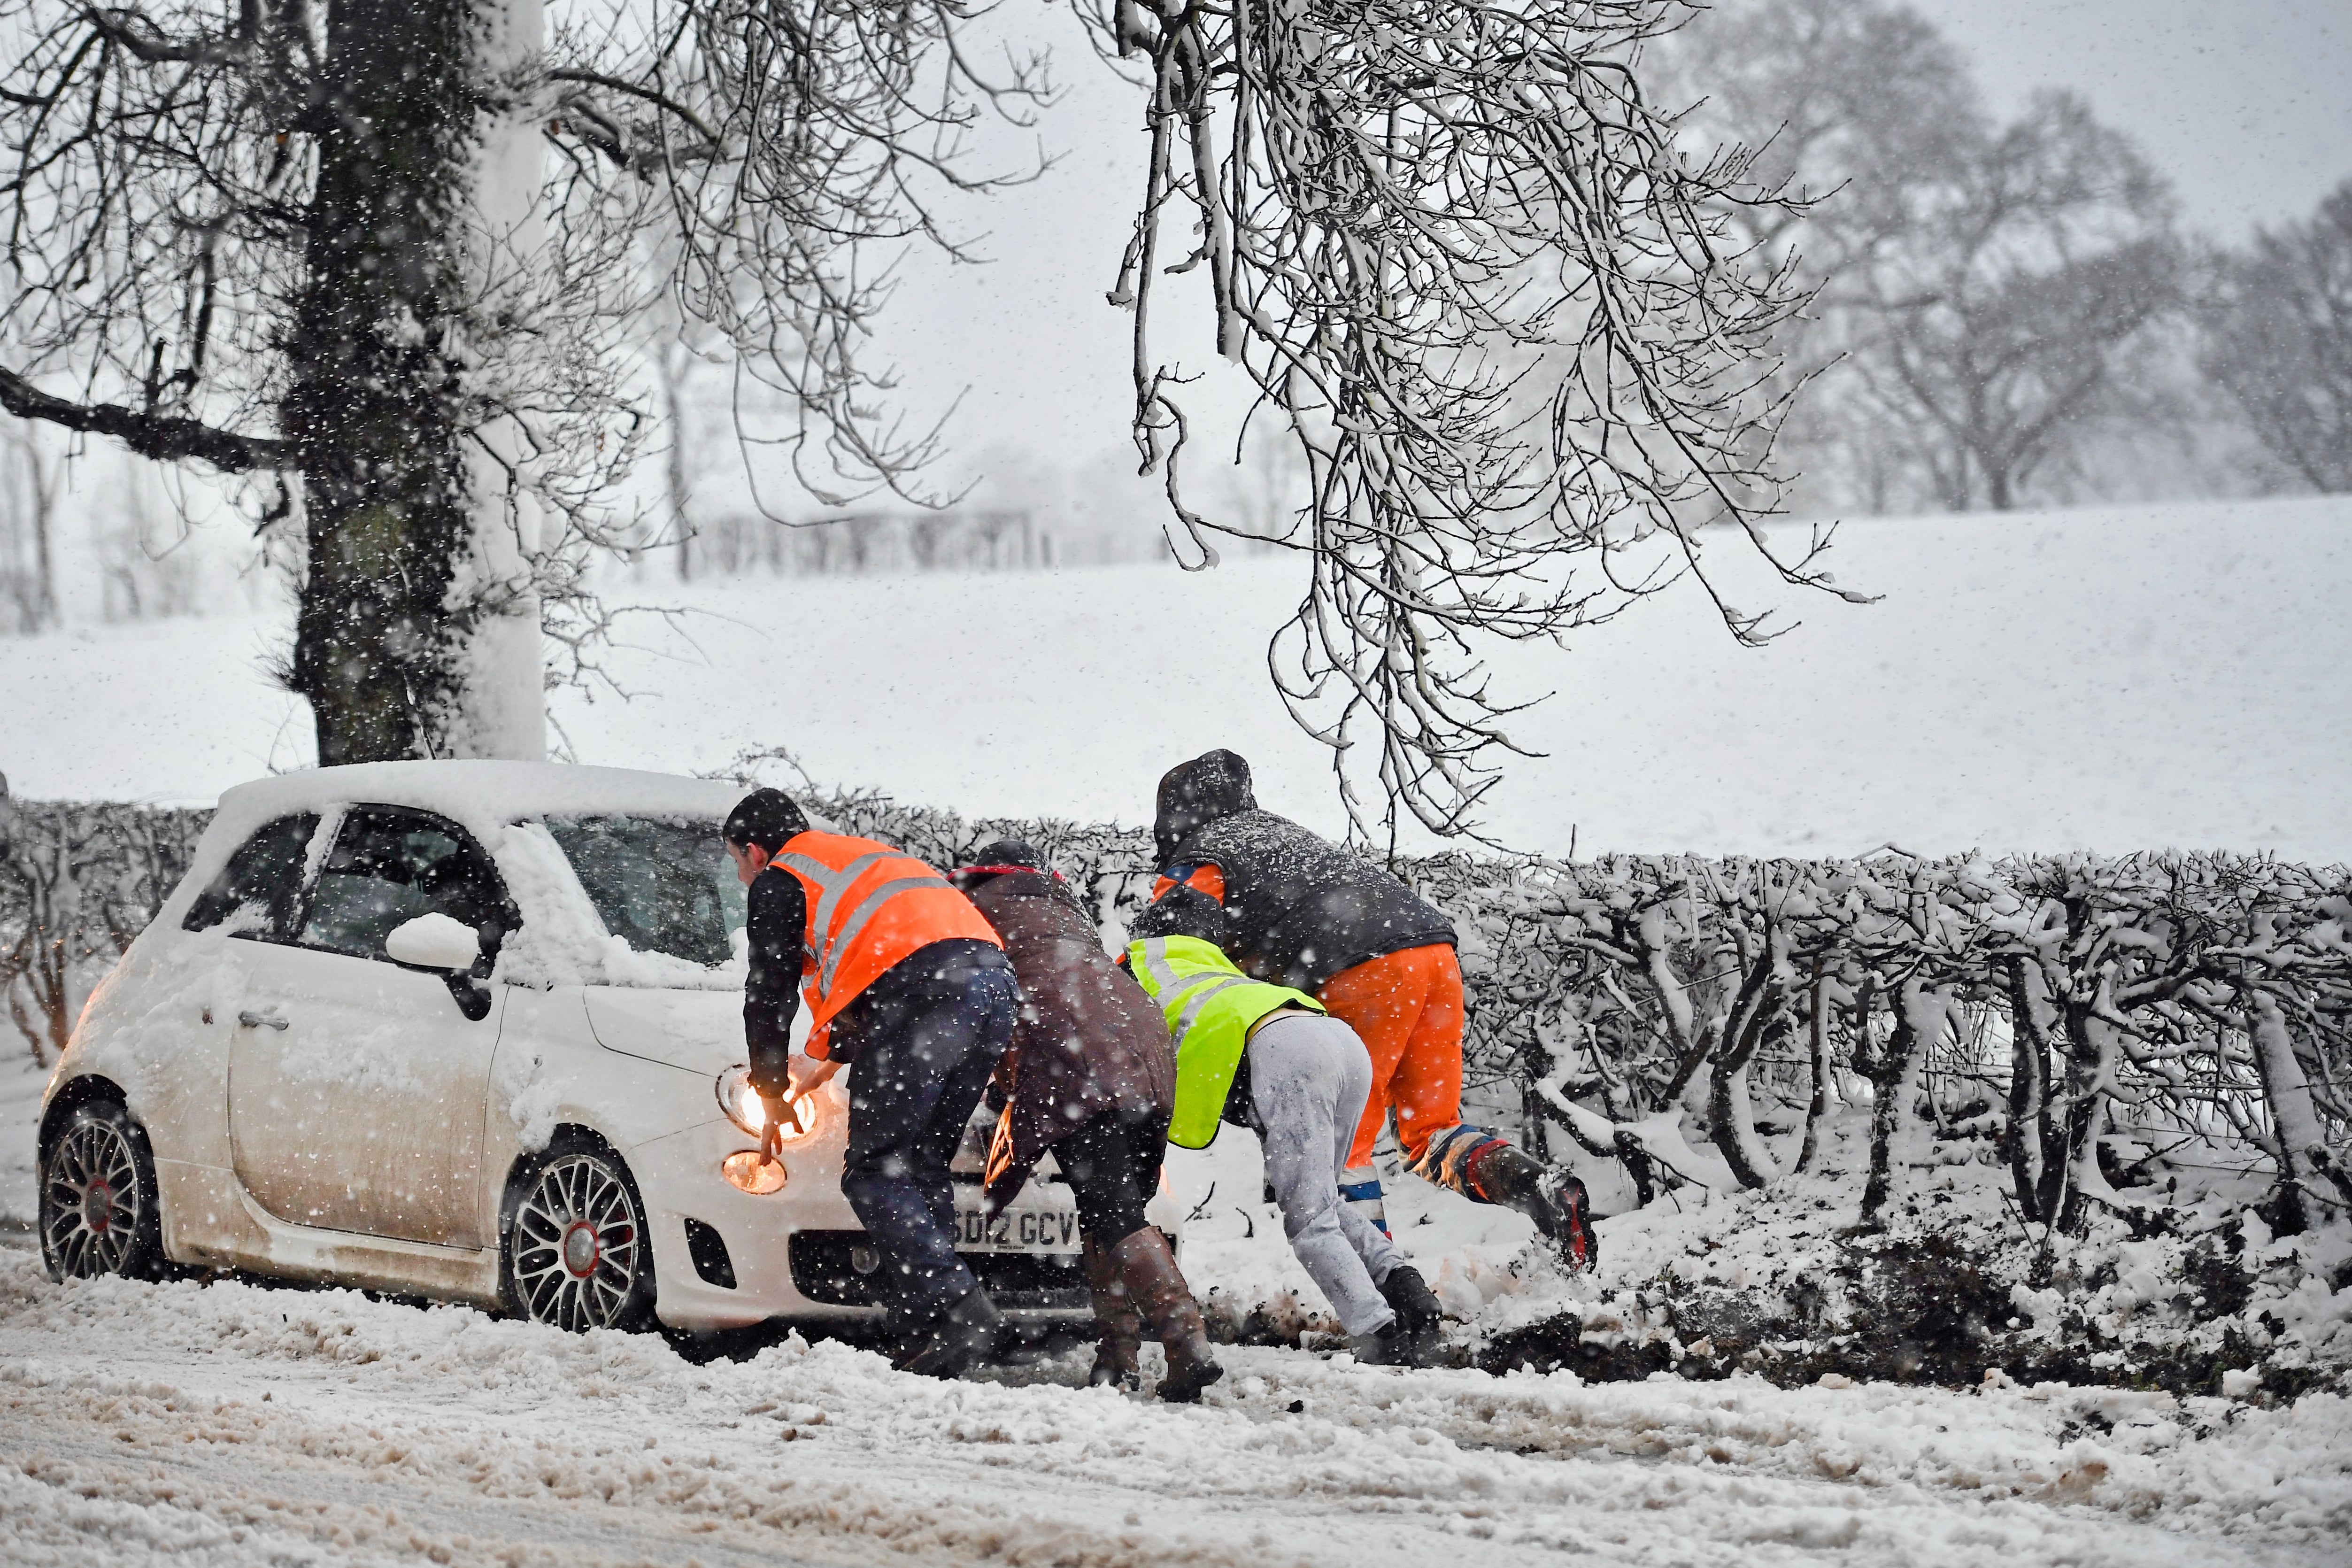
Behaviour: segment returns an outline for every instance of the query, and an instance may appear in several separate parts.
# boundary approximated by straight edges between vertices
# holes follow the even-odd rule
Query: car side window
[[[233,854],[218,874],[192,904],[183,922],[184,931],[204,931],[231,922],[229,934],[267,941],[285,942],[290,934],[308,848],[318,829],[320,818],[312,812],[278,818],[263,826]]]
[[[384,941],[396,927],[426,913],[444,913],[483,934],[485,953],[492,953],[515,921],[500,879],[484,851],[458,826],[430,814],[401,808],[359,805],[347,813],[311,891],[299,941],[303,945],[389,963]]]

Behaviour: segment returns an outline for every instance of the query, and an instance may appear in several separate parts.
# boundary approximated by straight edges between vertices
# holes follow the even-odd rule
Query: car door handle
[[[289,1021],[282,1017],[249,1011],[244,1011],[239,1014],[239,1025],[248,1027],[267,1027],[282,1031],[289,1027]]]

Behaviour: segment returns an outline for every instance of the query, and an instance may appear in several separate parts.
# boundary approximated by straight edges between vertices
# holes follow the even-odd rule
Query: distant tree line
[[[2116,499],[2352,489],[2352,179],[2306,218],[2257,232],[2241,247],[2210,243],[2182,227],[2168,179],[2076,94],[2045,89],[2006,121],[1990,110],[1961,51],[1916,12],[1888,0],[1727,0],[1662,43],[1666,89],[1689,106],[1683,131],[1696,157],[1725,142],[1752,151],[1759,182],[1785,184],[1792,207],[1727,209],[1768,253],[1791,258],[1815,302],[1782,336],[1790,376],[1811,379],[1782,436],[1784,456],[1806,475],[1805,506],[1873,512],[1991,510]]]
[[[1056,535],[1026,509],[903,509],[856,510],[789,524],[754,510],[731,510],[693,521],[689,532],[674,532],[659,542],[673,553],[679,580],[765,573],[791,576],[847,575],[907,571],[987,572],[1048,568],[1058,564]]]

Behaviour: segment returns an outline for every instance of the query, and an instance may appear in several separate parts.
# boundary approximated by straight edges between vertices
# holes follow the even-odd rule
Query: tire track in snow
[[[154,1540],[157,1553],[286,1561],[851,1562],[1143,1564],[1433,1563],[1474,1550],[1482,1564],[1552,1562],[1564,1552],[1629,1563],[2116,1564],[2323,1562],[2318,1540],[2281,1518],[2239,1538],[2015,1497],[1988,1496],[1943,1449],[1889,1454],[1870,1477],[1825,1478],[1819,1454],[1885,1421],[1840,1427],[1830,1393],[1669,1384],[1585,1388],[1559,1380],[1359,1370],[1286,1352],[1242,1352],[1216,1405],[1189,1412],[1069,1387],[936,1384],[896,1375],[869,1353],[787,1342],[740,1365],[690,1366],[653,1337],[563,1335],[460,1310],[419,1310],[341,1293],[97,1281],[58,1288],[0,1257],[0,1530],[56,1562],[117,1561],[123,1541]],[[1865,1418],[1874,1401],[1954,1424],[1977,1414],[1966,1396],[1857,1389],[1843,1401]],[[1954,1452],[2042,1442],[2021,1417],[1950,1440]]]

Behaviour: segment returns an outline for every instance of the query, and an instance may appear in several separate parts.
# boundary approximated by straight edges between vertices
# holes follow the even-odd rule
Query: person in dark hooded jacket
[[[1005,1103],[989,1160],[984,1201],[992,1213],[1012,1203],[1044,1154],[1052,1153],[1076,1202],[1085,1264],[1101,1337],[1090,1383],[1136,1386],[1141,1327],[1147,1320],[1168,1357],[1160,1398],[1190,1403],[1223,1374],[1167,1237],[1145,1219],[1145,1205],[1157,1189],[1174,1100],[1175,1058],[1165,1021],[1142,987],[1105,952],[1092,921],[1066,885],[1025,842],[1003,839],[950,876],[998,932],[1021,988],[1024,1004],[992,1083]]]
[[[1394,1111],[1398,1139],[1414,1173],[1478,1201],[1510,1206],[1528,1215],[1574,1267],[1588,1267],[1593,1254],[1580,1182],[1541,1163],[1492,1131],[1463,1123],[1460,1106],[1465,1001],[1452,923],[1381,867],[1257,805],[1246,761],[1231,751],[1214,750],[1169,771],[1159,783],[1154,843],[1161,870],[1152,896],[1163,926],[1213,940],[1251,976],[1310,993],[1361,1037],[1372,1058],[1374,1082],[1343,1177],[1342,1194],[1385,1230],[1382,1196],[1371,1151],[1385,1121]]]

